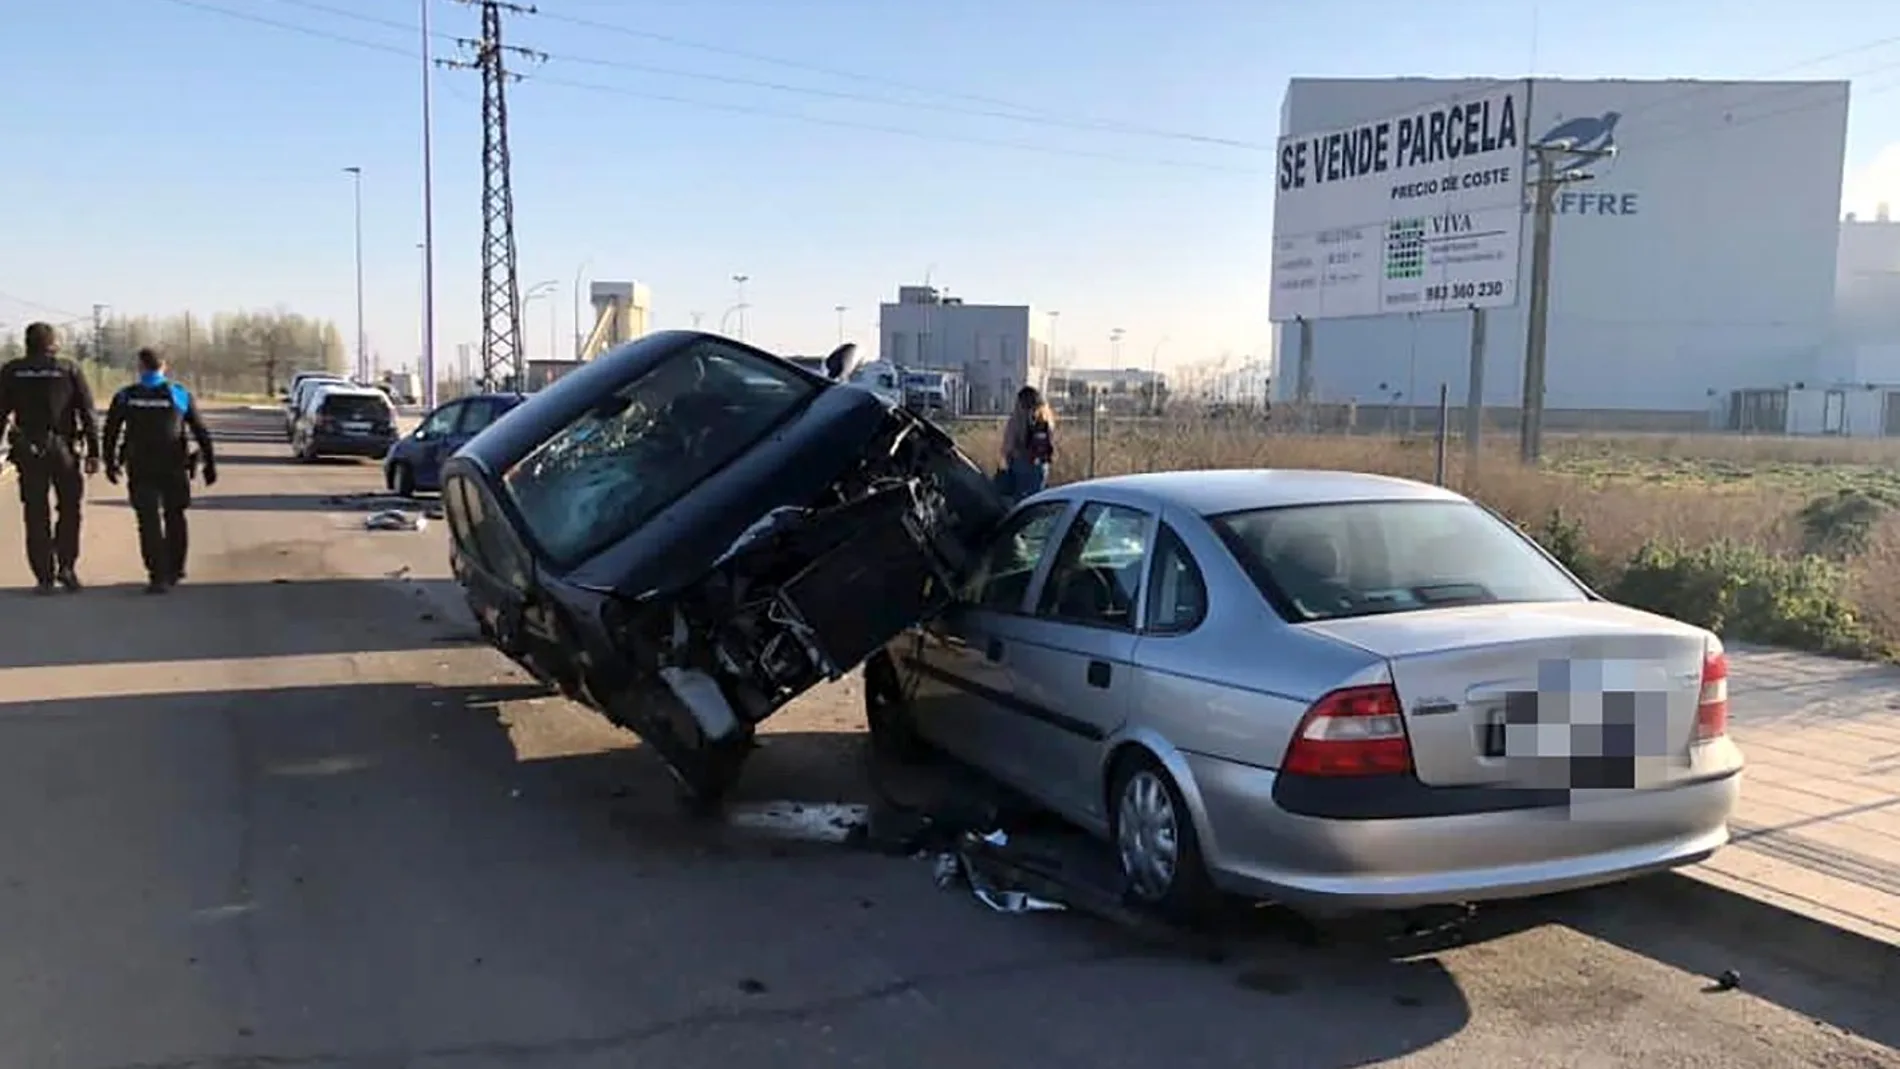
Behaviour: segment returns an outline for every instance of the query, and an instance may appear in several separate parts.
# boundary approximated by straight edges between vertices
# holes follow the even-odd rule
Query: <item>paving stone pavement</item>
[[[1900,953],[1900,667],[1838,660],[1784,651],[1730,645],[1731,730],[1749,762],[1731,846],[1686,874],[1893,945]]]

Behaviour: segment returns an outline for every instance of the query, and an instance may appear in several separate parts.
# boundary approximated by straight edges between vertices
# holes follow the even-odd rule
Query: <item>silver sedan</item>
[[[892,751],[939,750],[979,768],[1114,845],[1130,893],[1166,911],[1194,914],[1222,891],[1332,913],[1520,897],[1598,884],[1697,862],[1726,843],[1744,760],[1727,733],[1727,661],[1718,637],[1697,627],[1611,603],[1594,594],[1516,528],[1462,496],[1427,484],[1364,474],[1312,471],[1202,471],[1112,477],[1048,489],[1016,506],[953,610],[902,635],[866,664],[867,709],[875,743]]]

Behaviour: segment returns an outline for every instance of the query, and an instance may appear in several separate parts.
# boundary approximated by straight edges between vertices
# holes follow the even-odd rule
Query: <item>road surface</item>
[[[1219,963],[1171,956],[1082,917],[995,915],[964,894],[934,889],[928,863],[707,829],[676,816],[662,774],[630,738],[532,687],[471,637],[446,580],[444,530],[373,533],[326,496],[374,488],[373,464],[291,465],[271,413],[219,413],[223,479],[196,507],[190,582],[167,597],[145,596],[122,490],[92,480],[80,595],[28,598],[14,490],[0,493],[0,1038],[0,1064],[28,1069],[662,1067],[1275,1067],[1895,1066],[1900,1035],[1878,996],[1755,961],[1749,932],[1695,934],[1660,922],[1614,891],[1490,913],[1462,944],[1416,956],[1259,937]],[[779,717],[742,790],[750,799],[862,800],[855,695],[847,682]],[[1742,990],[1708,993],[1706,976],[1740,968]]]

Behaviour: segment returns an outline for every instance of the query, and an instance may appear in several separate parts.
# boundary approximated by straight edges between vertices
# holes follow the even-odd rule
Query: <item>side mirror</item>
[[[824,364],[827,376],[834,381],[843,382],[860,363],[856,343],[845,343],[832,351],[825,359]]]

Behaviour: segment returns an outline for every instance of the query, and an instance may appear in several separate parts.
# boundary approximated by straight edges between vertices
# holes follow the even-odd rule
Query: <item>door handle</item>
[[[1087,681],[1090,686],[1106,690],[1110,684],[1112,676],[1111,665],[1107,662],[1092,659],[1087,665]]]
[[[1004,649],[1002,641],[998,638],[991,637],[987,642],[985,653],[988,660],[992,662],[1000,662],[1003,658]]]

